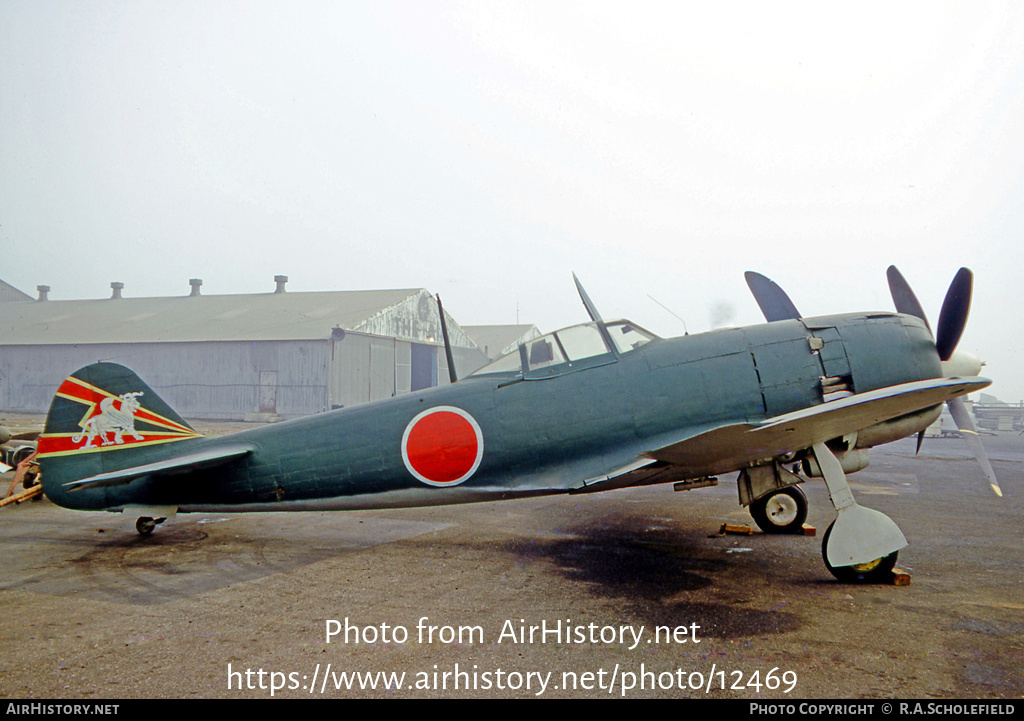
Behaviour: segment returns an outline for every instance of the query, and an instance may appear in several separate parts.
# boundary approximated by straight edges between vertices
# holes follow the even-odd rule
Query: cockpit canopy
[[[612,361],[658,338],[653,334],[625,319],[608,322],[594,322],[577,325],[553,332],[527,342],[514,351],[503,356],[476,371],[472,375],[506,374],[510,375],[523,374],[538,376],[555,375],[580,368]]]

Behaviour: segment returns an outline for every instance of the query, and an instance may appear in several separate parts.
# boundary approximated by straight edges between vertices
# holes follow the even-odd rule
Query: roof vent
[[[111,299],[122,299],[122,290],[124,287],[124,282],[111,282],[110,287],[112,288],[112,292]]]
[[[191,287],[190,297],[196,297],[200,296],[200,289],[202,285],[202,280],[197,278],[189,279],[189,283]]]
[[[276,275],[274,278],[276,285],[275,293],[285,293],[285,286],[288,281],[288,276],[284,275]]]
[[[48,301],[48,293],[50,290],[50,286],[46,285],[37,285],[37,291],[39,292],[38,301]]]

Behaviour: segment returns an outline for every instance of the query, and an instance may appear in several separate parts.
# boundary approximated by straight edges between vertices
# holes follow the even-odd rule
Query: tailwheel
[[[836,567],[829,563],[828,556],[828,545],[834,522],[825,532],[822,545],[822,554],[824,562],[830,573],[838,580],[845,583],[883,583],[889,580],[896,563],[898,551],[895,551],[888,555],[865,563]]]
[[[156,519],[143,516],[138,518],[135,525],[138,533],[143,536],[147,536],[151,534],[157,525],[162,523],[167,519],[162,517]]]
[[[763,496],[752,503],[749,507],[749,512],[757,525],[765,534],[783,534],[800,533],[807,517],[808,503],[805,495],[801,489],[795,486],[789,486]]]

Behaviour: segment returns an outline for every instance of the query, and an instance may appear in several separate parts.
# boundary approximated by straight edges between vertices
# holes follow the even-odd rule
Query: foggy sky
[[[974,306],[961,346],[983,357],[994,394],[1010,402],[1024,399],[1020,310],[1024,227],[1024,7],[1018,3],[815,3],[323,2],[72,2],[4,0],[0,5],[0,278],[35,296],[35,285],[50,284],[52,300],[108,297],[110,281],[124,281],[126,297],[188,295],[188,278],[202,277],[204,294],[271,292],[275,273],[289,275],[289,291],[424,287],[441,294],[446,308],[461,324],[534,323],[544,332],[587,319],[570,277],[575,270],[605,318],[625,316],[663,335],[694,333],[724,322],[738,325],[762,321],[741,274],[756,269],[781,283],[804,315],[892,309],[884,269],[894,262],[908,278],[935,326],[947,286],[961,264],[975,271]]]

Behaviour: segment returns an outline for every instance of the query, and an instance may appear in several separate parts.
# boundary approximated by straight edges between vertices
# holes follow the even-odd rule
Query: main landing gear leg
[[[827,569],[838,579],[845,582],[878,582],[884,580],[895,565],[898,550],[908,545],[898,526],[884,514],[858,505],[854,499],[839,461],[824,443],[813,445],[813,450],[838,516],[826,532],[823,541],[822,553]]]

